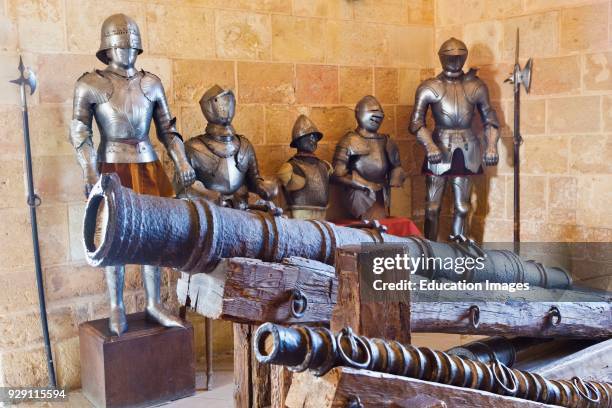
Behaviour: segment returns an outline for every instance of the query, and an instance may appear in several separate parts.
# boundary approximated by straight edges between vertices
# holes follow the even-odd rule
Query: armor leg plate
[[[161,284],[161,268],[149,265],[142,265],[141,269],[143,282],[145,288],[147,305],[146,306],[146,311],[147,317],[165,327],[184,327],[180,319],[165,310],[161,304],[160,288]]]
[[[431,175],[426,175],[426,199],[425,222],[424,231],[425,229],[425,237],[430,240],[437,241],[439,223],[439,218],[443,194],[446,184],[446,178],[441,176]]]
[[[124,279],[125,273],[125,266],[121,265],[119,266],[109,266],[105,267],[105,275],[109,293],[110,307],[109,328],[112,334],[119,336],[127,330],[127,322],[123,300]]]
[[[467,235],[467,229],[465,222],[471,208],[470,197],[473,183],[469,177],[452,177],[452,185],[454,197],[454,212],[452,230],[453,236]]]

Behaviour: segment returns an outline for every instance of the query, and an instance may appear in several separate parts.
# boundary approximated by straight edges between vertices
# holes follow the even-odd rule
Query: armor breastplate
[[[200,137],[194,142],[190,141],[190,148],[193,152],[192,155],[192,164],[196,173],[197,180],[201,181],[207,189],[215,191],[225,195],[230,195],[235,193],[245,183],[246,173],[241,171],[238,167],[237,156],[240,144],[239,140],[235,137],[225,141],[217,140],[205,135]]]
[[[298,156],[288,160],[292,166],[295,173],[305,178],[306,182],[304,188],[287,193],[288,204],[292,207],[320,207],[324,208],[328,206],[329,180],[329,167],[322,161],[315,157],[302,157]]]
[[[140,72],[130,78],[125,78],[118,75],[106,72],[101,73],[111,84],[111,92],[99,103],[95,104],[94,114],[101,136],[101,141],[98,151],[100,161],[111,163],[123,162],[128,163],[136,163],[149,162],[157,160],[157,156],[151,144],[149,137],[149,131],[154,109],[156,104],[148,99],[142,90],[140,81],[143,76]]]
[[[389,169],[389,164],[386,152],[386,139],[383,137],[379,137],[375,138],[364,138],[363,140],[368,144],[370,153],[366,155],[353,156],[355,157],[352,167],[358,174],[360,178],[368,182],[376,184],[382,184],[386,183],[387,176]],[[376,190],[380,189],[383,186],[370,185]]]
[[[431,105],[432,111],[436,127],[448,129],[467,129],[471,127],[474,111],[474,104],[469,100],[464,87],[463,81],[459,80],[455,81],[451,81],[443,80],[444,92],[441,100]]]

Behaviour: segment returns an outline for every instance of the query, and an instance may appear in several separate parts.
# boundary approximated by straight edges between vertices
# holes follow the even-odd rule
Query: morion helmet
[[[108,65],[109,61],[106,55],[106,50],[116,48],[130,48],[138,50],[138,54],[143,53],[140,31],[138,26],[134,20],[125,14],[114,14],[109,17],[103,22],[101,30],[101,40],[99,49],[95,56],[104,63]]]
[[[317,138],[317,142],[322,139],[323,135],[318,129],[312,121],[305,115],[301,114],[297,119],[293,126],[292,133],[292,140],[290,144],[290,147],[296,148],[296,141],[302,137],[312,134]]]

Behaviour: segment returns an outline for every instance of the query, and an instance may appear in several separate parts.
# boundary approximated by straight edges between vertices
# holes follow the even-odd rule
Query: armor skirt
[[[143,163],[100,163],[99,168],[100,173],[117,173],[123,186],[133,189],[137,193],[157,196],[162,197],[174,197],[175,193],[172,185],[166,174],[160,161],[158,160],[153,162]]]

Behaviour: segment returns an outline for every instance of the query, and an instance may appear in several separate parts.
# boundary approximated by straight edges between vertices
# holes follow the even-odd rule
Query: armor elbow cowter
[[[92,139],[93,135],[92,129],[80,120],[78,119],[72,119],[70,127],[69,137],[70,141],[74,148],[78,150],[85,143],[93,145]]]

